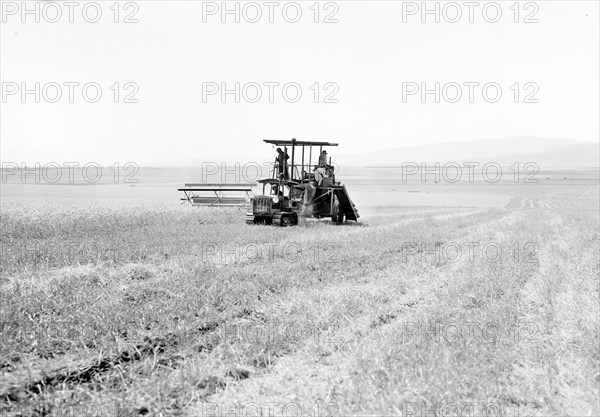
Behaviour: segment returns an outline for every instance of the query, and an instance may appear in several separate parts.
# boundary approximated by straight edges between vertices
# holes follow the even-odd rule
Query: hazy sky
[[[463,2],[438,4],[441,22],[435,23],[435,14],[421,15],[421,2],[367,1],[307,2],[226,2],[229,9],[239,8],[239,24],[234,13],[222,16],[222,2],[180,1],[154,1],[120,2],[117,17],[113,1],[98,2],[102,15],[96,19],[96,4],[39,3],[40,23],[35,22],[35,13],[23,15],[21,3],[3,1],[0,48],[2,92],[0,123],[2,161],[73,161],[106,163],[134,161],[140,164],[202,158],[209,160],[224,154],[258,154],[271,152],[261,140],[267,138],[340,141],[343,153],[480,138],[519,136],[540,136],[599,141],[599,2],[551,1],[521,2],[515,7],[513,1],[481,2],[471,10]],[[103,94],[95,104],[85,101],[81,86],[96,82]],[[440,83],[440,103],[436,103],[434,93],[422,97],[413,87],[435,89],[435,82]],[[232,92],[223,98],[214,88],[235,90],[235,82],[240,83],[240,104]],[[35,82],[40,83],[40,104],[33,93],[21,97],[22,86],[35,91]],[[94,102],[95,84],[90,84],[85,97]],[[298,86],[303,95],[293,104]],[[469,82],[473,92],[473,103],[469,103]],[[75,93],[70,103],[68,82]],[[481,86],[490,83],[489,87],[485,98]],[[494,102],[498,85],[503,95]],[[27,2],[29,9],[35,10],[35,2]],[[498,5],[502,15],[495,21]],[[427,2],[432,11],[437,2]],[[58,100],[56,84],[63,95]],[[457,85],[463,94],[457,99]]]

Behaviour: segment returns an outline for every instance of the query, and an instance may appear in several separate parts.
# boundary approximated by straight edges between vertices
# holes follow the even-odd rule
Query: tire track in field
[[[380,229],[385,229],[393,227],[402,226],[427,220],[426,216],[431,215],[434,221],[440,221],[458,219],[486,212],[486,209],[470,209],[464,210],[464,209],[457,213],[445,213],[439,214],[436,212],[429,212],[421,213],[418,217],[416,212],[414,217],[409,217],[395,222],[382,224],[364,229],[370,232]],[[353,232],[359,232],[358,228],[357,230],[353,230]]]
[[[553,210],[568,209],[572,210],[593,209],[599,208],[597,199],[589,198],[582,196],[569,196],[567,197],[541,198],[519,197],[513,197],[505,207],[507,209],[527,210],[536,209],[546,209]]]
[[[521,290],[520,322],[527,323],[526,333],[518,335],[524,340],[520,345],[520,360],[515,366],[515,374],[534,399],[545,407],[540,411],[544,415],[598,415],[597,397],[599,393],[597,384],[598,376],[590,366],[592,359],[583,357],[584,335],[598,326],[598,297],[593,295],[597,287],[591,271],[579,271],[580,267],[586,265],[578,257],[595,257],[592,253],[585,254],[585,248],[574,249],[582,242],[582,232],[565,227],[564,215],[552,212],[544,220],[552,234],[540,252],[540,268]],[[590,317],[595,317],[595,324],[583,325]],[[592,265],[597,260],[588,259]]]
[[[23,379],[21,374],[12,378],[12,383],[4,381],[4,389],[0,391],[0,406],[4,402],[19,402],[24,398],[51,392],[65,387],[89,383],[101,375],[114,370],[117,366],[129,366],[148,357],[166,355],[179,345],[181,339],[190,339],[201,336],[214,334],[218,328],[229,320],[235,320],[250,315],[250,311],[243,311],[227,319],[209,322],[186,329],[183,333],[171,332],[154,337],[146,336],[142,342],[136,343],[114,354],[106,355],[101,354],[94,360],[82,360],[70,366],[63,366],[33,374],[29,374]],[[205,352],[210,352],[214,346],[209,343],[202,346]]]
[[[435,215],[436,214],[444,214],[454,212],[458,212],[471,209],[473,208],[449,207],[441,207],[439,208],[430,208],[417,210],[413,210],[399,211],[388,213],[375,213],[371,215],[368,214],[360,218],[366,220],[376,220],[381,218],[396,217],[404,217],[417,216],[422,217],[429,214]]]
[[[375,226],[359,227],[352,227],[337,229],[331,229],[311,230],[310,235],[306,234],[300,235],[291,235],[283,240],[307,241],[312,240],[327,240],[331,237],[331,232],[336,231],[335,237],[340,236],[346,238],[356,235],[368,235],[375,234],[383,230],[388,233],[390,229],[397,227],[411,225],[428,220],[422,216],[418,217],[402,219],[395,222],[383,224]],[[456,220],[478,215],[489,210],[478,209],[465,212],[463,211],[457,213],[434,215],[430,219],[434,221],[441,221]]]

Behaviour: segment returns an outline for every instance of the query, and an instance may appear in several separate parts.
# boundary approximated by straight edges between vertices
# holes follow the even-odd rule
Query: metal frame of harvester
[[[246,218],[247,224],[270,224],[278,226],[289,226],[298,225],[298,217],[313,218],[331,218],[333,222],[340,224],[347,220],[359,221],[358,211],[349,196],[345,186],[336,180],[330,157],[325,163],[320,156],[324,148],[338,146],[338,143],[293,140],[264,140],[264,142],[281,148],[286,155],[291,156],[291,163],[285,161],[283,166],[274,165],[269,178],[258,181],[263,187],[263,195],[255,195],[251,200]],[[313,148],[318,148],[318,154],[313,165]]]

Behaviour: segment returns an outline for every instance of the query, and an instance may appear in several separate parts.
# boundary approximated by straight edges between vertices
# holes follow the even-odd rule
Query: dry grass
[[[234,210],[205,210],[167,205],[118,205],[28,204],[3,202],[1,225],[2,256],[0,373],[0,408],[25,415],[224,415],[226,411],[252,414],[251,402],[266,410],[272,401],[275,415],[294,415],[294,403],[307,415],[405,415],[437,407],[441,414],[454,415],[442,405],[454,403],[464,411],[473,403],[475,415],[485,415],[485,408],[542,416],[598,416],[599,374],[598,322],[599,226],[596,211],[454,209],[371,209],[360,226],[310,222],[290,229],[244,225],[244,213]],[[403,242],[424,242],[429,249],[452,242],[467,247],[470,242],[495,242],[505,254],[498,262],[486,261],[477,250],[472,261],[465,256],[456,262],[408,251]],[[521,250],[528,241],[538,245],[537,256],[526,262],[522,251],[516,259],[511,251],[516,243]],[[452,329],[473,327],[472,337],[453,338]],[[430,333],[415,329],[414,324],[429,326]]]

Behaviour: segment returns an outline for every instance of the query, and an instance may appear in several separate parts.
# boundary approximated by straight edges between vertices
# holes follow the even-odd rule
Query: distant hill
[[[343,147],[343,141],[338,148],[332,148],[329,153],[335,163],[341,166],[401,166],[403,162],[429,163],[464,162],[496,162],[502,165],[511,165],[515,162],[536,162],[541,168],[552,169],[566,169],[600,167],[600,144],[591,142],[566,139],[531,137],[510,137],[423,145],[419,146],[391,148],[357,154],[338,153]],[[225,148],[222,153],[213,153],[202,155],[192,153],[175,160],[162,160],[158,163],[144,164],[145,166],[200,167],[203,163],[224,164],[230,166],[238,163],[242,166],[246,164],[261,165],[265,162],[272,162],[275,158],[274,150],[264,146],[263,152],[245,153],[237,153]]]
[[[534,162],[545,168],[569,168],[600,167],[600,143],[596,143],[566,139],[527,137],[513,138],[486,139],[458,142],[434,144],[410,147],[392,148],[374,152],[367,152],[360,154],[340,154],[334,156],[336,162],[343,166],[399,166],[404,162],[431,163],[459,162],[474,161],[496,162],[502,165],[510,165],[515,162]]]

